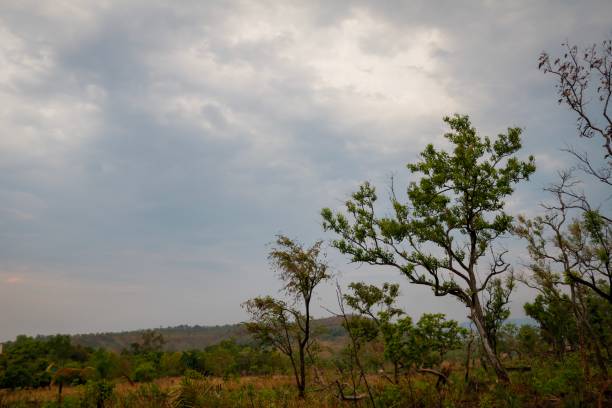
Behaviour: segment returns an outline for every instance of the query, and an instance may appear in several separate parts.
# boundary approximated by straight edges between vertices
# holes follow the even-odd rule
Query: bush
[[[32,373],[22,366],[13,365],[8,367],[4,374],[0,379],[0,388],[8,388],[12,389],[31,386],[33,382],[33,378]]]
[[[205,401],[211,402],[211,395],[208,395],[212,387],[199,373],[192,371],[189,376],[183,377],[179,386],[174,392],[172,396],[172,406],[176,408],[189,408],[201,406],[203,405]]]
[[[134,371],[133,377],[135,381],[140,382],[149,382],[153,380],[156,376],[157,371],[155,367],[152,363],[148,362],[143,362],[138,365]]]
[[[579,394],[584,385],[584,379],[579,364],[577,356],[572,356],[572,358],[567,359],[565,364],[561,365],[548,365],[538,368],[534,371],[532,384],[538,394],[543,395],[550,395],[558,397],[564,397],[573,394]]]
[[[102,408],[109,405],[107,404],[113,399],[114,393],[114,384],[105,380],[99,381],[91,381],[86,384],[84,396],[81,405],[88,407],[93,407]]]

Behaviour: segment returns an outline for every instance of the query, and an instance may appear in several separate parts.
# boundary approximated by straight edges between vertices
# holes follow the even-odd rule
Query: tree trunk
[[[397,361],[394,361],[394,382],[397,386],[399,383],[399,366]]]
[[[469,379],[470,367],[470,363],[472,347],[473,340],[474,340],[472,332],[470,334],[470,339],[467,346],[467,350],[466,365],[464,381],[468,384]]]
[[[475,324],[481,339],[484,351],[488,361],[493,368],[499,380],[504,383],[508,383],[511,382],[507,373],[493,349],[484,325],[484,316],[476,295],[476,300],[473,305],[470,306],[471,312],[471,319]]]
[[[58,385],[58,395],[57,399],[58,405],[62,406],[62,397],[63,385],[63,381],[60,381]]]
[[[306,383],[305,374],[305,359],[304,346],[300,345],[299,356],[300,380],[298,384],[298,396],[303,399],[305,396],[305,381]]]
[[[585,329],[584,320],[582,315],[578,309],[574,284],[570,282],[572,308],[577,322],[579,339],[580,357],[584,376],[589,382],[590,374],[590,369],[585,350],[584,329]]]
[[[288,356],[292,365],[293,370],[299,395],[303,394],[303,390],[300,384],[300,378],[296,364],[292,353],[287,353]]]

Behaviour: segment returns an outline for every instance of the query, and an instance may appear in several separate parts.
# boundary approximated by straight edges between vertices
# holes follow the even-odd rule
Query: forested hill
[[[152,329],[157,333],[161,333],[165,341],[164,351],[183,351],[203,348],[232,338],[243,345],[253,340],[241,323],[215,326],[183,325],[172,327]],[[72,336],[73,343],[94,348],[103,348],[119,352],[130,347],[131,343],[137,343],[141,341],[144,330],[135,330],[133,331],[100,333],[80,334]],[[313,324],[322,329],[319,338],[324,341],[333,341],[338,340],[346,334],[341,324],[341,318],[335,317],[330,318],[316,319]],[[517,325],[534,325],[535,321],[528,318],[510,319],[505,322]],[[463,322],[461,326],[469,328],[469,322]]]
[[[164,349],[168,351],[183,351],[202,348],[233,338],[239,343],[247,343],[253,340],[242,324],[232,324],[217,326],[193,326],[183,325],[172,327],[154,329],[155,333],[160,333],[165,341]],[[101,333],[81,334],[71,336],[73,343],[94,348],[103,348],[119,352],[130,347],[131,343],[137,343],[141,341],[142,335],[145,330],[137,330],[133,331]],[[344,330],[341,325],[341,319],[334,317],[315,320],[315,325],[323,329],[320,336],[322,340],[332,341],[344,336]]]

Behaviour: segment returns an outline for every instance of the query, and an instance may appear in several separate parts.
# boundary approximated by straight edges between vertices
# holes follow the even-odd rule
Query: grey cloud
[[[461,113],[471,113],[476,127],[491,135],[514,125],[525,126],[525,153],[550,152],[550,146],[575,140],[572,116],[556,105],[551,82],[535,69],[537,54],[544,49],[554,50],[563,39],[594,43],[611,32],[603,16],[611,14],[607,2],[589,2],[587,6],[527,2],[512,6],[486,2],[467,3],[383,2],[260,3],[204,2],[180,3],[120,2],[97,8],[73,5],[66,11],[15,4],[0,11],[0,20],[21,43],[17,60],[32,62],[17,68],[16,80],[0,88],[0,98],[14,113],[0,118],[14,140],[32,133],[32,143],[0,144],[0,290],[0,309],[10,311],[0,319],[6,339],[20,333],[97,330],[89,321],[92,313],[100,316],[100,329],[121,329],[183,323],[218,323],[241,320],[240,301],[278,286],[265,261],[266,245],[280,231],[308,242],[322,236],[318,211],[323,206],[339,206],[361,179],[371,179],[385,195],[390,174],[394,173],[402,190],[407,177],[404,167],[428,141],[441,141],[443,106],[427,106],[421,114],[383,111],[379,118],[369,108],[378,108],[376,99],[335,69],[346,69],[349,74],[395,63],[405,50],[415,45],[416,33],[440,31],[439,39],[422,47],[435,68],[410,60],[396,73],[437,83]],[[403,285],[407,309],[418,314],[430,308],[463,320],[465,314],[451,301],[433,299],[427,291]],[[331,255],[344,280],[403,280],[394,271],[346,266],[343,256]],[[550,181],[556,169],[552,165],[519,192],[516,208],[523,210],[542,198],[540,186]],[[337,55],[318,54],[344,39],[333,36],[355,35],[354,51],[363,59],[329,67]],[[334,297],[330,287],[322,291],[322,301],[329,306]],[[375,69],[362,77],[384,82]],[[369,20],[346,28],[346,21],[362,18]],[[7,284],[6,277],[23,277],[21,282]],[[71,310],[89,299],[83,311]]]

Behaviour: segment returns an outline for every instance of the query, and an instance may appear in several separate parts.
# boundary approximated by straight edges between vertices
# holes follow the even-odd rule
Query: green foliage
[[[592,293],[586,297],[586,307],[589,320],[589,324],[593,331],[593,335],[600,343],[603,347],[604,351],[607,355],[608,360],[612,360],[612,305],[601,297]]]
[[[104,380],[98,381],[90,381],[86,384],[81,406],[103,408],[109,405],[113,398],[115,385],[111,382]]]
[[[107,350],[99,349],[92,354],[90,359],[88,365],[95,368],[98,377],[102,379],[108,379],[113,378],[119,375],[120,371],[120,363],[118,355]]]
[[[377,196],[374,188],[366,181],[345,204],[345,213],[335,213],[327,207],[321,211],[324,229],[335,232],[338,237],[332,243],[341,253],[349,255],[354,262],[391,266],[400,270],[411,283],[430,287],[436,296],[452,295],[470,309],[470,317],[476,325],[484,349],[500,380],[508,383],[509,379],[495,352],[492,335],[485,327],[485,312],[482,306],[481,292],[487,288],[491,279],[509,270],[510,266],[503,258],[506,251],[497,251],[492,245],[499,237],[511,232],[513,218],[503,210],[518,181],[527,180],[535,170],[534,158],[530,156],[526,162],[514,155],[521,149],[520,128],[509,128],[506,134],[500,134],[495,140],[479,136],[467,116],[457,115],[443,118],[452,131],[444,135],[452,147],[452,152],[436,149],[431,143],[422,151],[418,162],[408,164],[407,168],[418,179],[409,183],[407,190],[408,203],[398,200],[392,185],[391,203],[393,215],[379,217],[375,210]],[[486,271],[479,267],[479,259],[490,253],[491,268]]]
[[[25,367],[20,365],[11,365],[4,370],[1,380],[1,384],[2,388],[9,388],[14,389],[16,388],[29,386],[35,384],[34,376],[32,372]]]
[[[135,369],[133,375],[133,380],[139,382],[149,382],[156,378],[158,372],[154,364],[150,362],[146,361],[139,364]]]
[[[531,266],[538,279],[546,272],[561,276],[569,283],[586,288],[612,304],[612,293],[610,285],[612,281],[612,222],[598,211],[590,209],[584,210],[580,217],[574,218],[569,209],[578,206],[574,198],[565,196],[574,193],[569,186],[575,184],[568,174],[562,174],[561,183],[548,188],[559,202],[553,205],[547,205],[545,214],[529,219],[519,216],[519,224],[514,227],[515,234],[527,241],[527,248],[533,262]]]
[[[173,408],[192,408],[204,406],[205,403],[209,397],[208,395],[212,388],[212,386],[206,379],[196,372],[190,372],[191,374],[182,378],[178,388],[174,392],[171,396]]]
[[[346,204],[347,216],[327,208],[322,210],[323,227],[340,235],[332,244],[341,252],[350,255],[354,262],[364,262],[377,265],[389,265],[397,267],[414,283],[430,286],[437,296],[452,294],[467,304],[471,304],[471,294],[459,282],[475,280],[469,274],[476,260],[484,255],[493,240],[510,230],[512,218],[502,210],[506,199],[513,191],[513,185],[529,176],[535,169],[532,156],[525,163],[513,155],[521,148],[520,128],[511,128],[495,140],[478,136],[467,116],[456,116],[443,119],[453,131],[444,135],[454,147],[452,153],[437,150],[429,144],[421,154],[421,161],[407,166],[412,173],[421,176],[419,181],[410,183],[408,190],[409,204],[403,204],[393,195],[391,202],[394,212],[394,217],[377,217],[374,208],[377,198],[375,188],[365,182]],[[422,243],[429,243],[441,249],[441,253],[426,250]],[[465,253],[465,238],[472,245],[470,254]],[[443,270],[447,271],[458,279],[444,278]]]
[[[417,363],[420,358],[420,348],[416,341],[418,341],[415,335],[415,330],[412,324],[412,320],[409,316],[405,316],[393,323],[389,322],[383,323],[380,328],[385,347],[384,350],[384,356],[395,365],[409,368],[413,363]]]
[[[382,288],[372,285],[368,285],[362,282],[354,282],[349,285],[349,289],[353,292],[343,296],[347,305],[358,312],[362,315],[367,316],[379,323],[389,322],[395,317],[404,313],[400,310],[393,305],[399,295],[399,284],[384,283]]]
[[[156,383],[147,383],[141,385],[134,391],[130,391],[123,397],[121,406],[126,407],[135,407],[166,408],[169,406],[170,396],[168,392],[161,389]]]
[[[511,274],[504,284],[501,279],[494,278],[489,281],[489,285],[485,289],[488,295],[484,307],[484,323],[485,329],[491,341],[493,349],[497,352],[498,338],[498,332],[501,328],[504,322],[510,317],[509,298],[515,286],[514,278]]]
[[[530,382],[538,395],[551,395],[559,397],[564,397],[571,394],[580,394],[584,387],[584,377],[581,371],[579,360],[577,355],[573,355],[571,358],[567,359],[563,365],[549,362],[536,366],[530,378]]]
[[[525,313],[537,321],[540,326],[542,337],[545,342],[552,346],[555,351],[558,355],[563,355],[567,346],[575,347],[578,341],[576,322],[573,316],[572,306],[571,301],[567,295],[554,291],[549,291],[545,293],[537,295],[535,299],[532,303],[526,303],[524,306]]]
[[[184,366],[182,360],[182,353],[178,352],[167,352],[163,353],[160,359],[159,369],[163,376],[177,376],[182,374],[184,370]]]
[[[278,371],[283,371],[286,367],[285,361],[280,354],[274,351],[259,347],[254,347],[238,344],[232,340],[227,340],[216,345],[207,347],[202,354],[207,368],[206,372],[219,377],[226,377],[250,374],[268,374]]]
[[[467,335],[467,330],[460,327],[456,321],[452,320],[446,320],[444,314],[423,314],[418,322],[414,331],[415,342],[423,363],[428,366],[432,366],[441,363],[448,351],[461,347],[461,340]]]
[[[460,327],[455,320],[446,320],[444,314],[424,314],[415,326],[409,316],[404,316],[404,312],[394,305],[399,295],[399,285],[386,283],[381,288],[360,282],[349,284],[350,293],[344,295],[345,303],[360,314],[348,317],[345,327],[350,330],[358,345],[366,342],[370,342],[380,336],[384,345],[384,357],[393,364],[396,378],[400,367],[409,368],[414,364],[427,366],[431,367],[441,363],[448,351],[461,347],[462,339],[467,335],[467,330]]]
[[[197,371],[201,373],[205,373],[206,367],[204,357],[199,351],[195,350],[189,350],[191,351],[186,351],[181,354],[181,362],[184,368],[187,369]]]
[[[263,345],[272,346],[287,356],[291,363],[300,397],[305,397],[307,353],[311,355],[317,349],[311,324],[311,301],[315,288],[322,282],[331,278],[327,264],[321,251],[322,240],[307,248],[283,235],[279,235],[268,257],[272,266],[278,273],[279,277],[283,283],[284,294],[292,300],[288,302],[268,296],[255,298],[242,303],[250,315],[250,321],[245,324],[247,330],[255,336]]]
[[[272,298],[270,295],[263,297],[257,297],[249,300],[243,304],[247,311],[251,315],[251,320],[245,323],[245,327],[261,344],[275,347],[283,353],[289,356],[293,354],[293,350],[301,337],[300,332],[300,322],[304,322],[304,315],[295,309],[291,309],[284,301]]]
[[[319,283],[330,278],[328,267],[324,260],[321,251],[322,241],[318,241],[310,247],[306,248],[285,236],[279,235],[276,241],[276,245],[270,252],[268,258],[273,268],[278,272],[280,280],[283,282],[285,292],[289,295],[294,297],[298,301],[306,301],[307,304],[314,289]]]
[[[520,327],[517,335],[518,347],[521,354],[528,357],[539,355],[542,350],[542,345],[541,347],[542,340],[540,336],[540,330],[534,326],[524,325]]]
[[[77,367],[81,367],[91,353],[91,350],[71,344],[69,336],[58,335],[56,336],[35,338],[26,336],[18,336],[14,342],[4,343],[3,352],[0,356],[0,388],[40,387],[49,385],[51,380],[51,373],[47,370],[52,364],[71,365]]]

